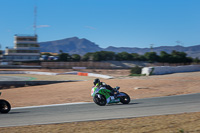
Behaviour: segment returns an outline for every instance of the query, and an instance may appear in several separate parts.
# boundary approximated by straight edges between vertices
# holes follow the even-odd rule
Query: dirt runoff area
[[[199,93],[200,91],[199,87],[200,85],[200,72],[192,72],[188,73],[180,73],[165,75],[146,76],[136,77],[131,77],[126,75],[116,76],[112,79],[101,79],[101,81],[107,83],[113,87],[120,86],[120,91],[128,93],[132,99],[144,98],[153,97],[167,96],[184,94]],[[7,99],[11,103],[12,107],[33,106],[40,105],[55,104],[77,102],[92,102],[92,98],[90,94],[91,93],[91,89],[93,85],[93,80],[94,78],[82,76],[77,76],[73,75],[73,79],[82,79],[82,80],[86,79],[86,81],[74,82],[69,82],[53,84],[36,86],[20,87],[22,88],[5,89],[1,90],[2,94],[1,98]],[[35,75],[37,78],[42,77],[44,81],[45,78],[50,79],[62,79],[60,78],[66,79],[67,74],[63,77],[62,75],[57,75],[49,76],[51,75],[41,76]],[[34,75],[25,75],[28,76],[34,77]]]
[[[135,133],[146,132],[156,132],[161,133],[176,132],[200,132],[200,113],[188,113],[184,114],[170,115],[160,116],[156,116],[126,119],[110,120],[87,122],[79,122],[69,123],[50,125],[41,125],[18,127],[0,128],[0,132],[18,132],[22,133],[29,132],[70,132],[131,132]],[[131,99],[135,99],[153,97],[168,96],[175,95],[196,93],[200,93],[200,72],[180,73],[164,75],[133,77],[128,76],[129,72],[126,70],[122,71],[121,75],[119,70],[115,72],[111,70],[106,74],[116,77],[112,79],[101,79],[101,81],[105,82],[113,87],[120,86],[120,91],[126,92],[130,95]],[[92,77],[86,81],[62,83],[56,84],[24,87],[20,88],[8,89],[1,90],[2,94],[1,98],[5,98],[7,100],[11,103],[12,107],[33,106],[37,105],[56,104],[62,103],[81,102],[92,102],[92,98],[90,95],[93,79]],[[106,73],[105,70],[96,70],[96,73]]]

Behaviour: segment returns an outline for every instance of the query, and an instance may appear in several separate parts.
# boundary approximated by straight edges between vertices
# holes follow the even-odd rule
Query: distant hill
[[[40,48],[41,52],[48,52],[59,53],[60,51],[61,50],[66,53],[73,54],[78,54],[82,55],[89,52],[101,51],[103,49],[99,47],[99,46],[92,42],[86,39],[80,39],[76,37],[71,37],[73,38],[68,38],[60,40],[53,41],[43,42],[40,43]]]
[[[120,52],[121,52],[125,51],[129,53],[137,53],[142,55],[147,52],[151,52],[152,51],[157,53],[158,54],[161,52],[159,51],[164,51],[168,53],[170,53],[174,50],[181,52],[183,52],[187,53],[188,56],[191,57],[195,58],[196,57],[200,58],[200,45],[191,46],[189,47],[185,47],[177,45],[178,46],[165,46],[155,47],[151,50],[150,48],[138,48],[122,47],[113,47],[111,46],[103,50],[107,51]]]
[[[73,38],[68,38],[60,40],[53,41],[43,42],[40,43],[40,48],[41,52],[48,52],[59,53],[61,49],[64,53],[75,54],[83,55],[86,53],[91,52],[102,51],[112,51],[117,53],[120,52],[136,53],[141,54],[152,51],[150,48],[139,48],[133,47],[135,48],[127,47],[116,47],[110,46],[106,48],[102,48],[100,47],[96,44],[86,39],[80,39],[76,37],[71,37]],[[154,47],[153,50],[155,52],[160,53],[160,51],[164,51],[168,53],[170,53],[174,50],[187,53],[188,56],[195,58],[195,57],[199,57],[200,59],[200,45],[191,46],[189,47],[185,47],[178,45],[176,46],[166,46]]]

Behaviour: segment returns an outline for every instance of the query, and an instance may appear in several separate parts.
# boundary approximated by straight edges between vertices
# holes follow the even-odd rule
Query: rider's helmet
[[[100,83],[100,80],[98,78],[93,80],[95,81],[93,82],[95,86],[97,83]]]

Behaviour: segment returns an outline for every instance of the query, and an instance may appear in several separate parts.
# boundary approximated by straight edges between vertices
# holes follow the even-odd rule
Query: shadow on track
[[[118,103],[114,103],[112,104],[108,104],[105,106],[117,106],[121,105],[119,106],[124,105],[128,105],[141,104],[139,103],[132,103],[126,104]]]
[[[15,112],[13,111],[12,113],[12,111],[7,114],[18,114],[25,113],[29,113],[31,111],[27,111]]]

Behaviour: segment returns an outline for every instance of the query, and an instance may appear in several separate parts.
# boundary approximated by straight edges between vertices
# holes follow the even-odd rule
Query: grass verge
[[[128,76],[146,76],[146,74],[131,74]]]

